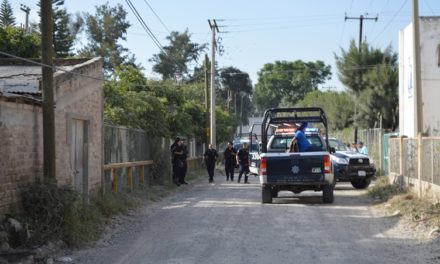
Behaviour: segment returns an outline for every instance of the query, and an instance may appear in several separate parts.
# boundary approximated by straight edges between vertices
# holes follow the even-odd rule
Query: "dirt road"
[[[280,193],[280,198],[274,199],[274,203],[262,205],[260,201],[261,193],[257,178],[252,177],[249,185],[227,182],[221,177],[217,176],[213,185],[204,181],[180,188],[176,194],[156,204],[153,209],[149,206],[138,210],[130,216],[120,218],[121,228],[99,242],[96,247],[73,253],[74,263],[254,263],[323,263],[330,264],[353,263],[440,263],[440,251],[439,240],[431,242],[414,238],[414,234],[399,227],[397,217],[383,217],[376,214],[372,207],[372,201],[365,195],[365,191],[354,190],[349,184],[338,184],[334,204],[321,204],[321,193],[304,193],[297,195],[287,192]]]

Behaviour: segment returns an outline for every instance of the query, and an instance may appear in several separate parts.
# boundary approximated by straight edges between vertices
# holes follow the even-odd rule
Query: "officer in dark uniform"
[[[233,146],[232,142],[229,141],[227,144],[227,147],[224,152],[225,170],[226,175],[226,179],[228,182],[230,178],[232,182],[234,179],[234,172],[236,161],[236,156],[237,152],[235,148]]]
[[[209,148],[205,151],[204,156],[205,164],[206,164],[209,177],[209,182],[212,183],[213,181],[215,165],[218,155],[217,151],[214,149],[212,144],[209,144],[208,147]]]
[[[170,146],[172,165],[172,179],[175,184],[179,186],[180,185],[177,180],[178,180],[178,173],[177,162],[178,154],[175,153],[175,151],[177,147],[180,140],[180,138],[178,137],[176,137],[174,143]]]
[[[182,177],[184,173],[184,158],[183,160],[184,153],[183,142],[179,137],[179,142],[178,140],[177,145],[173,146],[172,150],[173,160],[173,172],[174,170],[173,177],[173,182],[178,186],[180,186],[180,183],[182,179]]]
[[[182,154],[183,167],[184,165],[182,172],[180,180],[179,178],[179,183],[182,184],[189,184],[185,181],[185,177],[187,172],[187,164],[188,150],[185,138],[182,138],[183,156]]]
[[[245,178],[245,182],[243,183],[249,183],[248,180],[248,173],[250,172],[249,167],[249,154],[248,143],[244,142],[246,143],[243,143],[243,147],[238,151],[237,156],[237,165],[240,165],[240,170],[238,179],[238,183],[240,183],[241,178],[244,172]]]

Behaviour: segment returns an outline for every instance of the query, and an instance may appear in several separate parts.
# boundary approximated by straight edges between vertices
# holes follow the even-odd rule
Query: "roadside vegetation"
[[[415,225],[419,225],[428,229],[429,230],[435,230],[439,233],[440,223],[440,204],[438,201],[434,201],[428,197],[417,198],[417,195],[412,192],[408,189],[395,184],[390,184],[387,177],[380,177],[376,182],[374,186],[370,187],[368,193],[371,197],[380,202],[389,213],[395,215],[400,215]]]
[[[91,197],[89,201],[85,202],[81,194],[69,188],[56,186],[53,182],[44,182],[38,181],[32,185],[22,193],[22,203],[23,211],[21,215],[16,217],[28,226],[29,237],[27,240],[27,245],[41,245],[51,242],[62,241],[71,247],[79,247],[87,245],[99,239],[106,225],[110,224],[115,215],[126,213],[139,206],[158,201],[175,191],[176,185],[166,184],[147,186],[140,186],[130,193],[119,192],[119,193],[108,192]],[[187,181],[195,181],[202,176],[204,171],[197,170],[188,172]],[[18,241],[12,241],[11,245],[15,246],[19,246]]]

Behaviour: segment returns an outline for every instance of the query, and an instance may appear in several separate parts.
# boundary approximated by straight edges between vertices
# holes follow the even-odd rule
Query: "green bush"
[[[23,209],[30,227],[31,237],[31,242],[40,243],[53,240],[62,240],[71,245],[79,245],[98,237],[100,230],[99,226],[101,221],[99,213],[88,205],[84,205],[82,197],[78,192],[66,187],[58,187],[54,182],[45,182],[37,181],[22,193],[22,201]]]

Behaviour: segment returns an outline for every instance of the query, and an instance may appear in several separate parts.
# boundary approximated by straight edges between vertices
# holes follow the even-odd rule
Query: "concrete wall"
[[[87,171],[88,187],[89,191],[96,191],[100,189],[101,185],[103,158],[103,141],[102,137],[103,131],[103,92],[102,88],[103,82],[98,79],[103,79],[102,68],[102,60],[97,58],[75,66],[72,70],[73,72],[92,77],[88,78],[83,76],[65,73],[61,73],[54,76],[54,81],[56,89],[55,102],[56,106],[55,114],[56,136],[56,172],[59,185],[69,185],[73,186],[74,176],[71,166],[71,128],[73,119],[84,120],[88,125],[88,141],[86,146],[88,153]]]
[[[440,98],[440,78],[437,77],[440,75],[440,17],[420,17],[420,44],[422,91],[423,111],[423,131],[432,136],[436,136],[440,135],[440,111],[438,111],[438,98]],[[399,109],[399,118],[400,134],[412,137],[416,136],[415,126],[416,122],[415,107],[413,68],[413,36],[412,23],[399,32]]]
[[[26,104],[19,102],[9,102],[0,98],[0,213],[8,211],[11,206],[15,207],[19,200],[19,196],[21,188],[30,184],[37,178],[41,177],[43,173],[43,169],[42,114],[41,107],[37,105]]]

